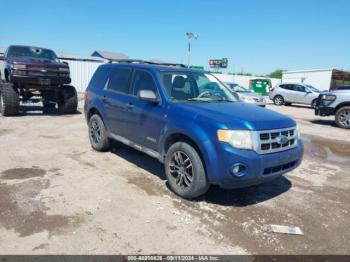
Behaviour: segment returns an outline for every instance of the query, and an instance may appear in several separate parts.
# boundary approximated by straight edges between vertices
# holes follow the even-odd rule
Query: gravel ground
[[[333,118],[314,117],[312,110],[303,106],[279,107],[269,104],[268,108],[294,117],[300,125],[305,146],[304,161],[298,169],[268,184],[235,190],[224,190],[213,186],[206,195],[197,201],[186,201],[174,195],[167,187],[162,165],[154,159],[127,147],[116,144],[110,152],[104,153],[95,152],[90,148],[83,114],[64,116],[53,114],[44,115],[35,107],[27,108],[27,112],[18,117],[0,119],[0,253],[7,254],[204,254],[350,254],[350,189],[350,131],[334,127]],[[277,224],[300,227],[305,235],[276,234],[265,230],[266,224]]]

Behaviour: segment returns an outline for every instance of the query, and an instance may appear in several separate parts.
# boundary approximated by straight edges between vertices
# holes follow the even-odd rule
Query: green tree
[[[282,79],[282,75],[284,70],[280,69],[278,69],[274,71],[267,75],[266,76],[268,77]]]

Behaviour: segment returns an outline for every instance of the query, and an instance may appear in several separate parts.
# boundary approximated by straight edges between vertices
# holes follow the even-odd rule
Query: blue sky
[[[192,64],[207,66],[209,59],[227,57],[229,61],[229,70],[237,72],[241,71],[264,74],[279,68],[292,70],[299,69],[329,68],[350,69],[350,0],[245,0],[109,0],[76,0],[38,1],[30,0],[16,1],[0,0],[1,11],[0,40],[0,47],[6,47],[11,44],[29,44],[51,48],[57,51],[87,55],[96,50],[119,51],[127,54],[132,58],[148,59],[153,58],[174,62],[187,62],[187,39],[185,33],[191,30],[200,36],[192,45]]]

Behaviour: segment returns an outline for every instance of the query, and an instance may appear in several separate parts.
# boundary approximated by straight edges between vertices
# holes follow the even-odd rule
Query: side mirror
[[[0,61],[4,61],[5,59],[6,58],[2,55],[0,55]]]
[[[149,102],[154,103],[159,103],[159,100],[156,95],[154,91],[150,90],[140,90],[138,93],[138,97],[140,100]]]
[[[64,64],[69,65],[68,62],[64,61],[61,62]]]

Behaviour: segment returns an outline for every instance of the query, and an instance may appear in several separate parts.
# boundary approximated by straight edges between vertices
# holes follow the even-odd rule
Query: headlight
[[[322,95],[323,104],[324,106],[328,106],[336,100],[336,96],[331,94],[326,94]]]
[[[330,95],[326,94],[328,95],[322,95],[322,99],[328,101],[333,101],[337,98],[336,97],[335,95]]]
[[[11,66],[12,69],[17,70],[22,69],[26,69],[26,65],[16,64],[15,64]]]
[[[69,72],[69,68],[59,68],[59,71],[64,72]]]
[[[218,139],[219,141],[228,143],[232,146],[236,148],[252,150],[254,149],[253,142],[253,133],[252,131],[244,130],[218,130],[217,133]]]

